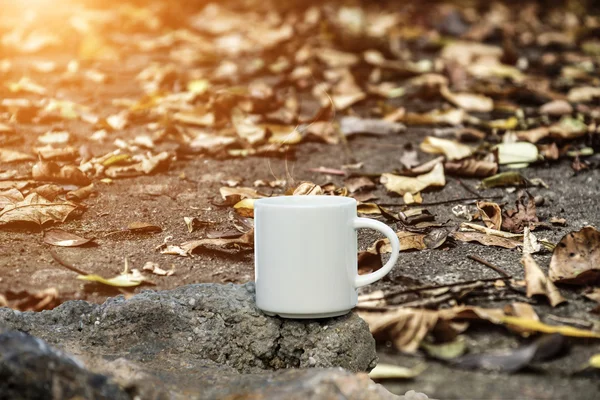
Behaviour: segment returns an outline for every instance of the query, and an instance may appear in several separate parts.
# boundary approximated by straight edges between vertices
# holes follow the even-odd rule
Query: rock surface
[[[43,389],[87,397],[119,399],[137,395],[143,398],[216,398],[243,396],[295,399],[324,398],[356,398],[383,399],[391,396],[386,390],[370,381],[366,374],[355,375],[349,372],[367,371],[376,365],[375,343],[365,322],[353,313],[333,319],[298,321],[266,316],[254,306],[254,284],[243,285],[198,284],[161,292],[146,291],[127,300],[122,297],[113,298],[101,305],[78,301],[67,302],[53,310],[36,313],[0,309],[0,325],[13,330],[0,333],[0,377],[10,377],[13,387],[28,387],[32,390]],[[51,348],[38,337],[76,356],[74,358]],[[54,367],[47,370],[42,368],[50,362]],[[308,367],[312,369],[274,370]]]

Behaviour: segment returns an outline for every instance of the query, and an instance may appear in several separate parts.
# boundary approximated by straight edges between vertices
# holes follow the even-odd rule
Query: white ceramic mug
[[[357,217],[357,202],[351,197],[321,196],[284,196],[259,199],[254,202],[255,227],[255,274],[257,307],[269,315],[277,315],[287,318],[323,318],[347,314],[357,303],[357,288],[372,283],[386,275],[396,263],[399,254],[400,244],[397,236],[392,229],[383,223],[372,219]],[[357,240],[356,231],[359,227],[378,230],[390,240],[392,251],[390,259],[381,269],[366,275],[357,275]]]

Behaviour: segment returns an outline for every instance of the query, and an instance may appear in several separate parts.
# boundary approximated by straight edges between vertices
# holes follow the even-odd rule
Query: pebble
[[[534,202],[536,206],[543,206],[545,202],[545,198],[543,196],[537,195],[534,198]]]
[[[188,303],[189,303],[190,306],[194,306],[196,302],[197,301],[193,298],[191,298]]]

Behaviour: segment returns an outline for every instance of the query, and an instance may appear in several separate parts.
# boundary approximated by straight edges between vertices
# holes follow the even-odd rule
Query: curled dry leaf
[[[51,229],[44,232],[43,242],[56,246],[65,247],[75,247],[84,245],[92,241],[94,239],[87,239],[60,229]]]
[[[406,193],[416,194],[429,187],[441,187],[445,185],[444,169],[442,163],[437,163],[430,172],[414,177],[408,177],[385,173],[381,177],[381,183],[385,186],[387,190],[402,195]]]
[[[522,257],[521,262],[525,270],[525,279],[527,287],[527,297],[531,298],[532,296],[537,295],[545,296],[548,300],[552,307],[554,307],[566,301],[562,296],[557,287],[553,284],[551,280],[547,278],[539,266],[530,254],[526,254]]]
[[[420,149],[425,152],[433,154],[444,154],[448,160],[459,160],[468,157],[473,153],[473,149],[469,146],[460,143],[456,141],[429,136],[427,136],[421,144]]]
[[[505,248],[510,249],[516,248],[522,246],[522,242],[512,239],[497,236],[489,235],[484,233],[478,232],[455,232],[450,235],[456,240],[467,242],[477,242],[484,245],[489,246],[493,246]]]
[[[265,197],[253,188],[241,187],[233,188],[235,187],[220,187],[220,193],[222,197],[227,205],[231,205],[235,204],[244,199],[255,199]]]
[[[69,201],[59,202],[53,202],[48,200],[36,193],[29,193],[22,201],[12,204],[6,205],[0,213],[0,223],[27,222],[33,222],[42,225],[48,222],[64,222],[69,215],[77,208],[77,205]]]
[[[311,182],[302,182],[301,184],[296,187],[292,194],[295,195],[322,195],[324,194],[322,188],[318,185]]]
[[[178,247],[180,251],[174,251],[174,249],[167,248],[167,249],[160,252],[164,254],[187,255],[191,255],[196,249],[213,247],[219,250],[223,250],[231,248],[252,248],[254,244],[254,231],[250,231],[237,238],[223,239],[225,238],[207,239],[203,239],[186,242],[179,246],[168,246],[171,247]]]
[[[476,160],[472,158],[468,158],[460,161],[449,161],[444,163],[444,168],[446,173],[453,175],[482,178],[489,177],[497,173],[498,169],[498,164],[494,162],[482,160]]]
[[[345,187],[351,192],[349,193],[354,193],[360,191],[375,189],[376,185],[368,178],[363,176],[358,176],[356,177],[352,177],[345,180],[344,183]]]
[[[575,232],[571,232],[564,236],[555,248],[550,263],[549,276],[552,281],[561,283],[581,285],[596,282],[600,279],[600,232],[594,227],[589,226]]]
[[[93,183],[91,183],[91,184],[72,191],[66,193],[66,197],[68,200],[75,201],[80,201],[84,200],[90,196],[94,193],[96,193],[95,187]]]
[[[392,122],[381,119],[364,119],[352,116],[342,117],[340,121],[340,130],[345,136],[349,136],[357,134],[388,135],[403,132],[406,128],[403,124],[396,122]]]
[[[72,184],[80,186],[85,186],[91,183],[90,179],[78,168],[72,165],[59,166],[58,164],[50,161],[38,161],[32,168],[32,176],[34,180],[41,181],[49,181]]]
[[[497,203],[481,201],[476,204],[478,211],[479,209],[480,216],[485,225],[489,228],[500,230],[502,223],[502,212],[499,205]]]
[[[536,212],[534,197],[528,193],[520,195],[516,202],[516,208],[507,210],[503,213],[502,228],[507,231],[517,233],[522,233],[527,225],[533,231],[539,222]]]
[[[527,183],[527,179],[518,172],[514,171],[509,171],[500,173],[482,180],[481,184],[481,188],[485,189],[497,187],[510,186],[523,186]]]

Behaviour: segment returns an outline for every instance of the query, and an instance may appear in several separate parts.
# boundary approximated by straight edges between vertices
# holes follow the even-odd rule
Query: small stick
[[[470,259],[480,263],[492,269],[501,275],[502,275],[507,278],[511,278],[512,276],[507,272],[503,269],[497,266],[492,264],[485,260],[477,256],[471,255],[466,256]]]
[[[81,270],[69,263],[63,260],[56,254],[54,250],[50,249],[50,253],[53,258],[56,262],[70,270],[71,270],[81,275],[88,275],[88,273]]]

